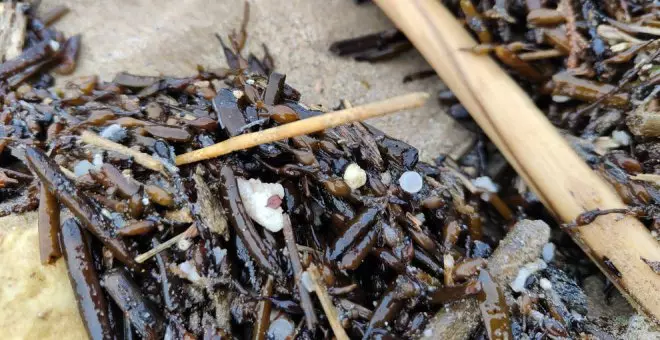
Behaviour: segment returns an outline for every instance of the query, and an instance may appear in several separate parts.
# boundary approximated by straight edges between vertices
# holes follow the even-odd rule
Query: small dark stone
[[[561,299],[569,309],[584,315],[587,315],[587,299],[585,294],[581,287],[577,284],[575,280],[571,278],[563,271],[551,265],[545,270],[545,272],[552,284],[554,290],[557,292]]]

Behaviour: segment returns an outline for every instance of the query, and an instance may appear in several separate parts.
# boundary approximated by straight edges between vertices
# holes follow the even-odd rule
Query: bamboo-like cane
[[[476,55],[462,50],[475,46],[475,42],[447,9],[438,0],[374,0],[380,7],[408,37],[449,87],[511,164],[551,211],[564,222],[572,221],[583,212],[596,209],[622,208],[626,207],[616,193],[583,162],[558,133],[522,89],[489,57]],[[660,261],[660,245],[636,218],[619,214],[600,216],[593,223],[578,228],[571,236],[633,305],[656,320],[660,320],[660,277],[642,259]],[[620,278],[603,264],[606,257],[621,273]]]
[[[428,93],[417,92],[391,98],[381,101],[350,108],[334,112],[327,113],[257,132],[237,136],[211,146],[183,154],[176,157],[176,164],[181,165],[221,156],[235,151],[249,148],[262,144],[316,132],[352,122],[361,121],[394,112],[422,106],[429,97]]]

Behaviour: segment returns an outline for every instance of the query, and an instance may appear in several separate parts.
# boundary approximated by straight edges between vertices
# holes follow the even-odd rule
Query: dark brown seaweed
[[[54,71],[59,74],[66,75],[73,73],[76,67],[77,60],[79,53],[81,41],[81,35],[78,34],[71,37],[66,41],[59,54],[60,56],[60,61],[58,65],[54,68]]]
[[[221,89],[213,100],[213,106],[218,118],[218,122],[220,127],[229,138],[237,135],[243,131],[243,127],[248,123],[238,106],[236,97],[234,95],[229,89]]]
[[[101,287],[94,265],[92,256],[82,230],[77,221],[69,217],[61,226],[61,244],[72,287],[78,303],[78,307],[88,335],[92,339],[115,339],[116,337],[109,318],[110,311]]]
[[[42,264],[51,264],[62,255],[59,242],[58,235],[60,227],[60,207],[55,196],[49,192],[43,183],[40,187],[39,210],[38,227],[40,256]]]
[[[113,83],[123,86],[134,88],[143,88],[151,85],[159,81],[160,78],[156,77],[135,75],[124,72],[119,72],[121,73],[116,74],[113,80]]]
[[[58,166],[41,151],[32,147],[26,147],[26,157],[30,165],[32,170],[58,199],[64,205],[82,222],[83,226],[108,247],[117,259],[131,267],[138,267],[123,242],[112,235],[113,228],[101,213],[101,209],[84,193],[79,190],[68,178],[61,173]]]
[[[337,41],[330,46],[330,51],[340,56],[349,56],[359,61],[376,61],[386,59],[397,55],[411,48],[412,44],[407,39],[402,32],[394,29],[367,35],[360,37]]]
[[[145,235],[154,231],[157,227],[157,223],[153,221],[149,220],[145,220],[133,223],[119,229],[117,233],[121,236],[138,236]]]
[[[348,250],[343,256],[339,262],[338,267],[341,269],[345,269],[354,270],[358,268],[365,258],[369,253],[375,244],[377,237],[376,237],[378,232],[377,228],[372,228],[362,239],[362,240],[355,244],[353,248]]]
[[[286,77],[285,75],[275,72],[270,74],[264,96],[264,101],[263,101],[265,105],[274,105],[279,103],[282,101],[283,93]]]
[[[446,286],[435,290],[431,293],[429,297],[431,303],[436,304],[446,304],[455,301],[460,300],[478,293],[482,290],[481,289],[478,281],[474,280],[468,282],[452,286]]]
[[[380,212],[380,207],[370,207],[363,210],[352,220],[349,223],[348,229],[335,241],[328,254],[328,259],[332,261],[336,260],[354,243],[362,236],[366,234],[368,230],[375,222],[377,217]]]
[[[257,321],[253,330],[252,340],[262,340],[266,339],[266,334],[268,330],[270,323],[272,302],[268,299],[264,299],[260,301],[257,312]],[[274,280],[272,276],[269,276],[264,285],[261,292],[261,297],[267,297],[271,296],[273,292]]]
[[[419,287],[409,278],[405,276],[398,276],[390,290],[385,294],[383,296],[373,313],[368,325],[367,331],[364,334],[363,339],[368,339],[373,331],[378,328],[385,326],[385,324],[393,319],[403,306],[405,300],[415,295],[417,290]]]
[[[32,65],[36,64],[52,56],[58,48],[58,42],[51,40],[43,41],[23,51],[21,55],[15,58],[0,64],[0,79],[6,79],[11,76],[20,72]]]
[[[116,268],[110,270],[103,275],[102,282],[103,286],[113,300],[117,305],[128,317],[135,331],[144,339],[161,339],[164,328],[164,319],[146,298],[130,277],[127,271],[123,269]]]

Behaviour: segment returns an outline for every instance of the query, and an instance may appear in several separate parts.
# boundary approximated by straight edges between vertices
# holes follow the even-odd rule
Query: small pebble
[[[112,124],[101,131],[100,136],[114,142],[120,142],[125,139],[128,135],[127,130],[118,124]]]
[[[399,184],[402,189],[408,193],[413,194],[419,192],[422,188],[423,184],[423,180],[420,174],[416,172],[412,171],[405,171],[399,179]]]
[[[361,167],[355,163],[350,163],[346,168],[343,175],[343,178],[347,185],[353,190],[355,190],[365,185],[367,181],[367,175],[365,171]]]
[[[558,95],[554,95],[553,97],[552,95],[552,100],[557,103],[563,103],[568,101],[572,99],[571,98],[567,96]]]
[[[308,272],[306,271],[302,273],[301,278],[301,282],[302,284],[308,292],[313,292],[314,290],[314,286]]]
[[[498,192],[499,188],[498,188],[497,184],[494,183],[490,177],[486,176],[482,176],[472,180],[473,185],[480,189],[484,190],[488,192],[494,193]]]
[[[550,281],[549,280],[545,278],[541,278],[539,284],[543,290],[548,290],[552,289],[552,285]]]
[[[220,264],[223,260],[227,253],[227,250],[219,247],[215,247],[212,249],[216,262],[217,260],[217,264]]]
[[[232,93],[236,99],[240,99],[244,94],[243,91],[239,90],[233,90]]]
[[[629,134],[624,131],[620,130],[617,130],[612,133],[612,138],[621,145],[623,146],[627,146],[631,144],[631,138]]]
[[[201,278],[196,269],[189,261],[184,261],[186,262],[183,262],[178,266],[181,271],[185,276],[185,278],[192,282],[196,282],[200,280]]]
[[[97,153],[93,155],[93,160],[92,162],[97,169],[101,169],[100,168],[103,164],[103,154],[101,153]]]
[[[78,177],[80,177],[89,174],[89,171],[94,168],[93,164],[86,160],[83,160],[79,162],[74,166],[74,174]]]
[[[388,185],[391,183],[392,178],[391,174],[387,171],[381,173],[381,182],[385,185],[387,186]]]
[[[109,210],[108,210],[104,208],[101,211],[102,214],[106,217],[110,219],[112,219],[112,215]]]
[[[267,334],[267,339],[277,340],[281,340],[292,339],[295,331],[295,324],[289,319],[283,316],[278,318],[271,322],[268,329]]]
[[[552,262],[553,259],[555,254],[556,247],[553,242],[548,242],[543,246],[542,251],[542,257],[545,262],[548,263]]]
[[[540,270],[547,269],[547,264],[543,260],[539,259],[535,261],[525,264],[519,271],[516,277],[510,284],[513,291],[518,292],[522,292],[525,288],[525,284],[529,276],[533,275],[535,273]]]

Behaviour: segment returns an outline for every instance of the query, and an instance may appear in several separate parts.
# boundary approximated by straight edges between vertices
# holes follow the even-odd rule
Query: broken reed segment
[[[267,143],[312,133],[349,123],[361,121],[398,111],[422,106],[430,96],[426,92],[416,92],[379,101],[343,110],[327,113],[282,125],[261,131],[237,136],[211,146],[183,154],[176,157],[176,165],[182,165],[218,157],[236,151],[245,149]]]

